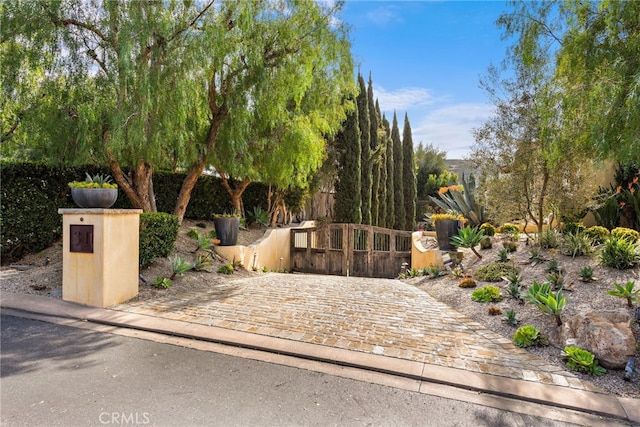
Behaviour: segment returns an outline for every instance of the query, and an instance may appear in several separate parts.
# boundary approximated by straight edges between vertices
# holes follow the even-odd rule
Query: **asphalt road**
[[[487,407],[290,367],[105,333],[96,332],[27,319],[1,315],[1,411],[0,422],[1,426],[107,426],[111,425],[188,426],[518,426],[564,426],[568,424]]]

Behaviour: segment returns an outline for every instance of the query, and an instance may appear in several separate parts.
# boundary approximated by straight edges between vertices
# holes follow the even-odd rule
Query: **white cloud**
[[[433,104],[436,100],[431,91],[425,88],[415,87],[403,88],[393,91],[387,91],[383,87],[374,85],[374,95],[379,101],[381,109],[387,112],[397,111],[399,114],[414,107],[425,106]]]
[[[475,143],[472,133],[472,129],[479,127],[493,114],[493,106],[486,104],[455,104],[432,110],[418,117],[412,117],[409,110],[409,117],[412,124],[412,135],[414,143],[431,143],[436,147],[447,152],[447,158],[454,159],[463,157],[469,154],[471,146]]]
[[[370,11],[366,15],[367,19],[379,26],[384,27],[390,24],[397,23],[402,23],[403,21],[397,12],[397,8],[393,5],[389,5],[385,6],[382,6]]]

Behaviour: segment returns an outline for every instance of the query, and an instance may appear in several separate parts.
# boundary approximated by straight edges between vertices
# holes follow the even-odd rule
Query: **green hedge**
[[[26,254],[43,250],[62,237],[62,217],[58,213],[58,208],[71,208],[75,206],[71,198],[68,182],[85,179],[85,174],[110,174],[109,168],[92,165],[84,166],[49,166],[42,164],[0,162],[0,253],[3,263],[11,262],[20,258]],[[190,219],[207,220],[212,218],[214,214],[231,211],[231,201],[219,178],[206,175],[200,177],[192,193],[185,217]],[[154,186],[158,212],[172,213],[185,175],[166,172],[155,172],[154,177]],[[250,212],[256,204],[266,210],[267,194],[267,186],[260,184],[252,184],[247,189],[243,197],[246,211]],[[131,204],[122,191],[120,191],[114,208],[131,208]]]
[[[140,219],[139,262],[141,266],[145,266],[149,264],[156,258],[168,256],[172,250],[178,234],[178,217],[170,214],[158,212],[159,213],[141,213]]]

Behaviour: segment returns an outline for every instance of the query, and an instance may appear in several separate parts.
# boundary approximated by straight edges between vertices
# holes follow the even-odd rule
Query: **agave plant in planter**
[[[117,188],[117,184],[111,182],[111,177],[108,175],[99,175],[92,176],[87,173],[84,181],[73,181],[68,184],[71,190],[71,195],[73,200],[79,207],[86,208],[108,208],[112,206],[117,199],[118,193]]]

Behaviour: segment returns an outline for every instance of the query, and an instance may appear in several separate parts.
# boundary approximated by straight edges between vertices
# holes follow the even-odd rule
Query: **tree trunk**
[[[109,155],[109,165],[114,179],[120,188],[130,200],[134,208],[141,209],[145,212],[153,212],[157,211],[152,181],[153,173],[153,167],[151,164],[144,162],[139,163],[135,169],[126,174],[122,170],[120,165],[113,155]]]
[[[220,176],[224,187],[231,198],[233,208],[235,213],[239,213],[244,216],[243,208],[242,203],[242,196],[244,192],[248,186],[251,182],[250,178],[245,178],[242,182],[234,181],[232,177],[227,177],[227,175],[222,169],[217,166],[214,166],[216,170]]]

